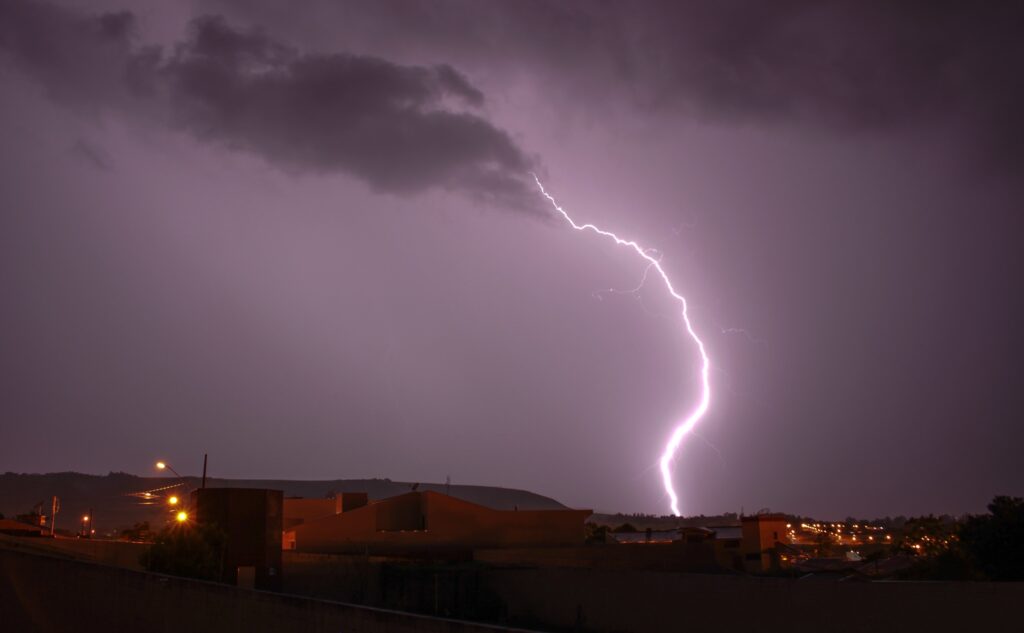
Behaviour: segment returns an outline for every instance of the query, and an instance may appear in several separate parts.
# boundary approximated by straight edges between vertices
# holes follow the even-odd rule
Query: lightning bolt
[[[656,250],[643,248],[636,241],[624,239],[612,232],[604,230],[590,223],[578,224],[556,201],[545,189],[536,174],[531,173],[541,193],[551,204],[557,213],[574,229],[582,232],[591,231],[603,237],[613,240],[617,245],[631,248],[634,252],[648,263],[648,269],[652,268],[658,273],[668,292],[681,306],[681,315],[686,331],[697,347],[701,358],[701,396],[695,408],[684,418],[678,422],[668,439],[659,461],[664,488],[669,498],[672,514],[680,516],[679,501],[672,479],[671,467],[676,453],[683,439],[695,426],[705,414],[710,406],[711,394],[709,375],[710,371],[710,360],[703,342],[694,330],[688,315],[688,305],[686,299],[676,291],[672,282],[660,262],[660,257],[654,257],[651,253],[659,254]]]

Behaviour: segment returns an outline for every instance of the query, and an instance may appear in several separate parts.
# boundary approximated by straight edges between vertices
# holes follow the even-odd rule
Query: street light
[[[168,500],[169,505],[174,506],[178,504],[180,499],[176,496],[172,495]]]
[[[170,465],[163,461],[157,461],[155,465],[158,470],[164,470],[164,469],[168,470],[178,477],[184,479],[181,475],[174,470]]]
[[[168,470],[181,480],[182,483],[185,487],[186,491],[192,488],[188,481],[169,464],[161,460],[162,461],[157,461],[155,465],[158,470]]]
[[[175,518],[176,518],[177,522],[182,523],[186,522],[188,520],[189,516],[187,512],[183,510],[178,512]]]

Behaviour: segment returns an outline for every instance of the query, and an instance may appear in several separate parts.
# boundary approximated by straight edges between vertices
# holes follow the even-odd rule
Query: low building
[[[584,539],[584,523],[591,510],[495,510],[433,491],[418,491],[397,496],[347,509],[343,499],[340,513],[301,522],[285,530],[283,536],[284,548],[301,552],[334,553],[366,552],[387,554],[466,553],[479,548],[580,546]],[[294,506],[298,513],[301,503]]]

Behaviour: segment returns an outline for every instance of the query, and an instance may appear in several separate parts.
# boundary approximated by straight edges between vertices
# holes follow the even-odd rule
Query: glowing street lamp
[[[174,506],[178,504],[180,499],[176,496],[172,495],[168,500],[168,504],[172,506]]]
[[[155,465],[158,470],[168,470],[178,477],[184,479],[181,475],[174,470],[170,465],[163,461],[157,461]]]
[[[192,487],[187,480],[168,463],[162,460],[156,462],[155,466],[157,470],[167,470],[174,474],[181,482],[184,486],[186,491],[190,490]]]
[[[175,517],[178,523],[184,523],[189,520],[189,516],[186,511],[182,510],[177,513]]]
[[[90,512],[83,515],[81,521],[81,529],[80,536],[84,538],[89,536],[91,534],[90,529],[91,513],[91,509]]]

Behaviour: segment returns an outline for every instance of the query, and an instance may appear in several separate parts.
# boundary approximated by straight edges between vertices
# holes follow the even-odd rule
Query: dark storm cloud
[[[526,65],[546,82],[545,89],[594,104],[623,100],[651,111],[679,112],[706,120],[735,124],[797,122],[843,133],[857,131],[890,133],[936,126],[955,128],[971,150],[1014,169],[1020,166],[1024,126],[1018,114],[1024,104],[1024,38],[1020,37],[1024,16],[1020,3],[917,2],[784,0],[777,2],[628,2],[514,1],[479,3],[466,0],[435,2],[320,3],[319,9],[283,14],[279,4],[268,0],[209,0],[208,4],[256,22],[274,20],[280,29],[291,20],[299,31],[316,32],[315,20],[330,25],[330,33],[342,41],[374,42],[386,39],[388,47],[489,67]]]
[[[159,48],[133,45],[134,19],[128,12],[89,17],[51,5],[8,1],[0,3],[0,48],[40,81],[50,96],[60,102],[98,111],[109,107],[153,116],[204,141],[253,152],[290,171],[344,171],[367,181],[375,190],[406,194],[435,187],[466,192],[475,197],[522,210],[536,209],[536,195],[523,183],[531,162],[508,135],[477,113],[485,96],[451,65],[403,66],[373,56],[302,53],[255,30],[239,31],[217,16],[200,17],[191,23],[189,37],[166,55]]]

